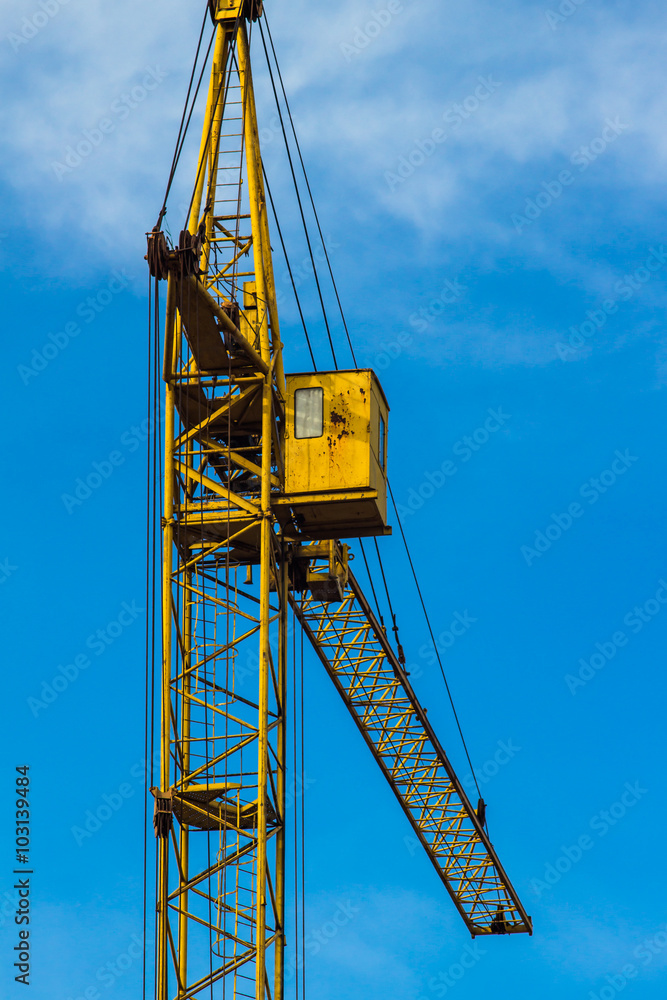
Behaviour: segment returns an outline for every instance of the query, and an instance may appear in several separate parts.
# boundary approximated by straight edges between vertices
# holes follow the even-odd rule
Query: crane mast
[[[215,39],[200,149],[187,225],[176,248],[169,246],[158,224],[147,239],[150,275],[167,281],[163,368],[165,394],[163,486],[159,785],[152,788],[157,849],[156,999],[190,1000],[202,996],[283,1000],[284,967],[287,618],[290,605],[351,713],[472,934],[531,931],[531,924],[385,636],[348,567],[348,548],[336,539],[386,533],[386,402],[373,372],[285,374],[250,60],[249,25],[263,14],[258,0],[210,0]],[[359,479],[344,479],[352,468]]]
[[[160,787],[154,790],[158,857],[157,1000],[191,1000],[224,979],[228,996],[282,997],[284,882],[286,571],[281,537],[274,530],[270,496],[283,479],[280,426],[283,419],[284,379],[246,22],[249,10],[242,2],[223,3],[215,11],[217,26],[209,90],[189,225],[175,253],[167,250],[163,237],[149,239],[149,261],[156,276],[168,275],[164,368],[166,386],[163,545],[161,770]],[[237,672],[256,665],[257,686],[252,698],[237,690]]]

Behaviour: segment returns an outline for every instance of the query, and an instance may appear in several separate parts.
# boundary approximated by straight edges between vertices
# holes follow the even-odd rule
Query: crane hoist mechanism
[[[258,0],[209,0],[201,32],[210,21],[211,38],[198,81],[211,68],[201,141],[186,223],[176,246],[162,231],[167,199],[147,242],[152,288],[151,405],[158,414],[160,374],[166,394],[163,423],[153,446],[153,570],[157,651],[147,717],[159,733],[159,763],[153,785],[156,864],[155,997],[191,1000],[201,996],[282,1000],[285,995],[286,810],[289,614],[299,623],[398,800],[413,830],[472,936],[533,932],[530,920],[488,838],[483,801],[473,808],[408,679],[400,646],[396,650],[350,568],[349,540],[387,535],[387,401],[377,377],[369,368],[285,373],[249,47],[253,27],[267,47],[265,15]],[[167,280],[163,342],[158,341],[162,279]],[[170,185],[193,108],[182,118]],[[156,450],[164,446],[162,470]]]

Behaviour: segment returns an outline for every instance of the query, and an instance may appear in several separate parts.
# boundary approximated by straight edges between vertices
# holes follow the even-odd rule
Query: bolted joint
[[[150,790],[155,799],[153,823],[156,837],[164,839],[168,837],[173,825],[173,796],[171,791],[165,793],[156,787],[151,787]]]

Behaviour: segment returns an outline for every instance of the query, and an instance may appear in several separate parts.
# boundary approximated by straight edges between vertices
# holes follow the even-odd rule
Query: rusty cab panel
[[[285,495],[278,500],[281,507],[289,506],[299,533],[305,538],[319,539],[389,534],[391,529],[387,527],[387,423],[389,407],[377,377],[370,369],[294,374],[286,377],[287,387],[285,433]]]

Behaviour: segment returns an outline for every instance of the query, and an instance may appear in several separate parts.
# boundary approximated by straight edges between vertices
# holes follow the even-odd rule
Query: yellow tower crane
[[[160,230],[165,210],[147,240],[151,278],[167,280],[162,376],[165,384],[160,703],[160,771],[153,792],[157,851],[156,998],[186,1000],[207,996],[284,1000],[286,735],[288,620],[290,606],[345,704],[472,935],[531,932],[531,923],[489,840],[482,815],[473,808],[410,685],[406,672],[350,569],[348,546],[338,540],[387,534],[387,402],[375,373],[366,369],[285,374],[248,39],[262,11],[260,0],[210,0],[208,7],[214,25],[213,52],[203,130],[187,226],[173,248]],[[250,670],[257,684],[252,694],[238,680]]]

